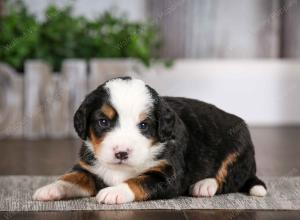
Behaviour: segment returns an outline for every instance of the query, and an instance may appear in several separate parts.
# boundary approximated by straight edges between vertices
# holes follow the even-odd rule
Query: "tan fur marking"
[[[130,188],[133,192],[135,196],[135,201],[142,201],[148,199],[149,195],[148,194],[143,187],[142,184],[145,181],[147,181],[148,176],[143,174],[128,180],[126,182]],[[153,171],[154,172],[162,172],[163,168],[167,165],[167,161],[163,160],[161,160],[159,165],[152,167],[145,171],[146,172],[144,173]]]
[[[232,153],[227,156],[222,163],[217,173],[216,178],[217,181],[218,183],[220,189],[225,181],[226,176],[227,178],[228,172],[228,167],[236,161],[238,154],[239,153]]]
[[[90,177],[83,173],[77,172],[72,172],[67,174],[66,174],[60,177],[59,179],[77,185],[83,189],[88,192],[92,195],[95,195],[96,193],[95,184],[93,180]]]
[[[96,137],[96,136],[91,128],[90,129],[90,138],[93,148],[94,151],[97,155],[98,150],[99,151],[102,140],[103,142],[103,137],[100,138]]]
[[[90,166],[83,161],[79,161],[79,165],[83,168],[89,171],[90,170]]]
[[[115,117],[116,113],[114,109],[110,106],[106,104],[103,104],[101,108],[101,111],[107,118],[112,119]]]
[[[144,182],[147,177],[144,175],[140,175],[140,176],[127,180],[126,182],[128,185],[130,189],[131,189],[135,196],[135,201],[142,201],[147,199],[148,198],[148,194],[145,191],[142,185],[143,180]]]
[[[157,138],[156,139],[155,137],[150,139],[151,141],[151,146],[153,146],[157,144],[159,142]]]
[[[139,122],[141,122],[145,120],[146,118],[147,120],[148,114],[146,112],[142,112],[141,114],[140,112],[139,118]]]
[[[142,112],[141,114],[140,112],[139,118],[139,122],[143,122],[146,118],[147,120],[148,115],[147,112]],[[158,143],[158,139],[154,137],[150,139],[151,141],[151,146],[153,146]]]
[[[145,171],[147,172],[151,171],[158,172],[162,172],[163,168],[167,165],[167,161],[163,160],[161,160],[159,164],[156,166],[152,167]]]

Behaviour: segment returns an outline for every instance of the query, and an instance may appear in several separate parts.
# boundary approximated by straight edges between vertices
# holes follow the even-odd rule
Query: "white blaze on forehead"
[[[142,80],[134,79],[122,80],[124,79],[115,79],[106,83],[105,87],[109,90],[110,98],[111,103],[118,113],[120,117],[124,117],[134,119],[134,121],[138,121],[140,114],[148,110],[153,105],[153,101],[148,89],[145,84]]]

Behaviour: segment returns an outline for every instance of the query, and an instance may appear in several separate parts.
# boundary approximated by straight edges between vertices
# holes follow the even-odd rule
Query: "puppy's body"
[[[255,175],[256,171],[256,166],[254,156],[254,149],[247,126],[243,120],[236,116],[225,112],[210,104],[191,99],[181,98],[174,98],[166,97],[165,99],[171,107],[177,114],[183,122],[181,126],[185,128],[187,140],[183,140],[181,145],[186,147],[183,164],[185,164],[183,183],[183,188],[187,189],[191,184],[204,179],[214,177],[218,183],[218,189],[217,193],[224,193],[235,192],[243,190],[248,193],[248,189],[245,185],[247,181],[256,179]],[[243,189],[244,186],[247,188]]]
[[[107,82],[99,87],[89,95],[79,108],[74,118],[74,123],[77,133],[84,141],[80,153],[80,162],[74,166],[73,171],[63,176],[56,182],[40,189],[35,193],[34,198],[38,200],[53,200],[97,195],[97,200],[102,203],[110,204],[161,198],[169,198],[181,195],[204,196],[212,196],[217,193],[242,192],[250,193],[251,195],[262,196],[266,195],[266,185],[256,177],[256,168],[254,154],[254,149],[248,129],[244,121],[238,117],[223,111],[212,105],[192,99],[169,97],[161,97],[150,87],[146,85],[141,81],[129,78],[118,78]]]

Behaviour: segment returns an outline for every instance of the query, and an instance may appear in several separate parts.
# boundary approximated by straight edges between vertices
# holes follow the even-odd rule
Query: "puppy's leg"
[[[58,200],[79,197],[86,197],[90,196],[95,195],[96,191],[95,184],[93,178],[87,173],[83,172],[73,171],[73,172],[66,174],[62,176],[55,182],[40,188],[34,193],[33,198],[35,200],[45,201],[54,200]]]
[[[103,189],[97,194],[96,198],[99,203],[112,204],[117,204],[135,201],[141,201],[150,199],[167,198],[171,197],[178,194],[177,191],[174,171],[172,167],[163,161],[161,164],[148,170],[142,174],[137,177],[128,180],[120,185],[108,187]]]
[[[214,178],[207,178],[199,181],[190,187],[190,195],[197,197],[209,197],[214,196],[217,192],[221,190],[224,185],[229,174],[229,173],[228,169],[234,165],[237,159],[238,154],[236,153],[229,153],[222,162]]]

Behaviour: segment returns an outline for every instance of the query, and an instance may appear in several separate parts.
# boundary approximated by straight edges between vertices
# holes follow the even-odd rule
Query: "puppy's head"
[[[172,138],[173,134],[175,118],[175,114],[163,99],[158,95],[156,91],[140,80],[127,77],[125,78],[118,78],[110,80],[101,85],[87,96],[75,114],[74,119],[74,123],[75,129],[81,139],[83,139],[93,152],[96,158],[102,163],[110,165],[135,167],[142,166],[155,160],[158,155],[164,151],[165,143]]]

